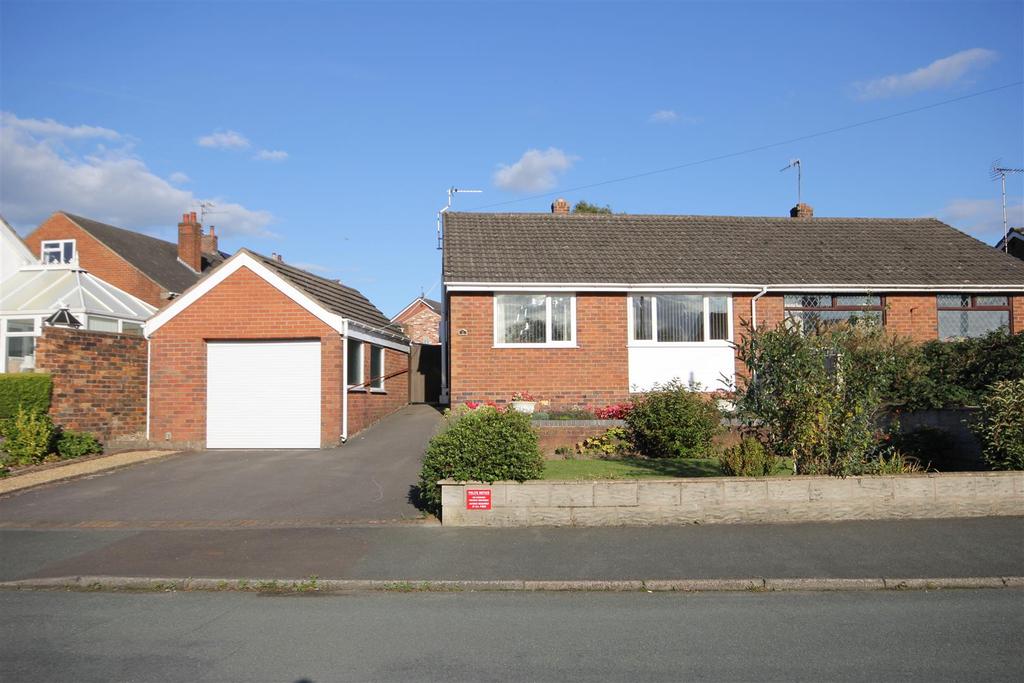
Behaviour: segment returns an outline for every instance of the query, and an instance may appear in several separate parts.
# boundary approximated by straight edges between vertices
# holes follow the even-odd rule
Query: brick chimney
[[[799,203],[790,210],[790,216],[793,218],[809,218],[813,217],[813,207],[805,203]]]
[[[201,235],[201,253],[206,254],[219,255],[218,244],[218,238],[215,232],[215,226],[211,225],[209,228],[208,234]]]
[[[178,259],[191,269],[197,273],[201,272],[201,265],[202,229],[195,212],[184,213],[182,219],[178,226]]]
[[[568,202],[563,198],[559,198],[551,204],[551,212],[554,214],[570,214],[570,207]]]

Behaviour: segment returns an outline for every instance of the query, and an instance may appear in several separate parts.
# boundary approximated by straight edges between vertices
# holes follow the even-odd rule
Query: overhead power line
[[[799,136],[784,140],[662,168],[583,185],[556,190],[549,192],[474,207],[469,210],[479,210],[550,197],[670,172],[736,157],[837,133],[937,108],[1022,85],[1024,81],[1018,81],[922,106],[817,132]]]

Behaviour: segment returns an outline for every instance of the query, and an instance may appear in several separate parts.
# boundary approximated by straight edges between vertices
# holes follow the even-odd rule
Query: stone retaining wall
[[[749,523],[1024,515],[1024,472],[966,472],[836,478],[813,476],[757,478],[700,478],[615,481],[548,481],[477,483],[442,481],[442,524],[446,526],[634,526],[700,523]],[[467,509],[467,491],[490,491],[490,509]],[[488,496],[471,494],[476,507]]]

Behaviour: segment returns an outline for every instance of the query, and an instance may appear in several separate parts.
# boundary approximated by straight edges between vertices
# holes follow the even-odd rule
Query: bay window
[[[571,294],[495,294],[494,299],[494,342],[496,346],[573,346],[575,342],[575,296]]]
[[[1010,329],[1010,311],[1008,296],[957,294],[939,294],[937,302],[938,314],[938,330],[940,340],[983,336],[998,329]]]
[[[812,332],[818,325],[843,321],[866,320],[879,324],[883,324],[883,304],[882,297],[876,295],[860,294],[793,294],[784,296],[785,319],[799,325],[803,332]]]
[[[731,304],[728,295],[680,294],[633,294],[629,308],[631,340],[637,342],[664,343],[695,343],[728,341],[731,337]]]

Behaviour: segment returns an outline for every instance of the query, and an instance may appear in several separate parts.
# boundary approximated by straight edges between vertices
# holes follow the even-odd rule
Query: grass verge
[[[717,458],[665,458],[653,459],[629,457],[610,459],[587,459],[553,460],[547,461],[541,478],[547,480],[632,479],[690,477],[712,477],[725,476],[721,469]],[[772,476],[784,476],[792,474],[792,461],[783,460]]]

